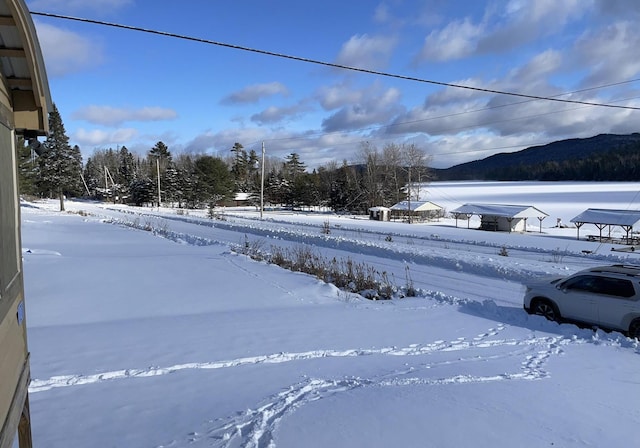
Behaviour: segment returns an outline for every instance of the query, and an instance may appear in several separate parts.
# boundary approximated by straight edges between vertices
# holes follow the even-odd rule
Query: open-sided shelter
[[[572,219],[571,222],[575,224],[577,229],[577,238],[580,239],[580,228],[585,224],[593,224],[599,229],[599,236],[589,235],[588,239],[604,242],[619,242],[626,244],[634,244],[638,243],[638,238],[633,235],[633,228],[640,220],[640,210],[634,210],[596,209],[594,208],[589,208]],[[625,236],[620,242],[611,237],[611,229],[616,226],[620,227],[625,231]],[[608,228],[607,234],[603,236],[603,229]]]
[[[46,135],[48,131],[48,115],[51,108],[50,94],[42,56],[35,29],[29,12],[23,0],[0,0],[0,262],[0,448],[12,448],[17,434],[20,448],[32,447],[28,391],[30,368],[25,315],[24,290],[21,252],[20,213],[18,191],[17,136],[22,136],[35,151],[41,146],[36,137]]]
[[[433,219],[441,216],[443,209],[442,207],[430,201],[401,201],[391,207],[391,218],[393,219],[413,221],[411,220],[422,221]]]
[[[549,215],[533,206],[519,205],[487,204],[465,204],[450,212],[454,215],[456,222],[456,228],[458,225],[458,219],[466,219],[468,227],[471,216],[478,215],[481,221],[480,229],[484,230],[501,231],[526,231],[527,219],[538,219],[541,233],[542,229],[542,221]]]

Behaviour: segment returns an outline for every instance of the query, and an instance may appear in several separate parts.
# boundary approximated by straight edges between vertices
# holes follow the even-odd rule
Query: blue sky
[[[235,142],[259,152],[263,140],[268,157],[282,158],[295,151],[310,169],[335,161],[359,162],[362,141],[380,148],[389,143],[414,143],[431,155],[431,166],[440,168],[566,138],[588,137],[601,133],[627,133],[639,131],[639,111],[525,99],[349,71],[218,46],[116,28],[34,15],[53,99],[61,113],[70,142],[80,146],[85,160],[97,149],[125,147],[142,155],[162,140],[173,154],[188,153],[227,156]],[[542,96],[558,96],[571,100],[640,107],[640,26],[640,3],[636,0],[469,0],[303,1],[121,0],[26,0],[30,10],[110,22],[431,81]]]

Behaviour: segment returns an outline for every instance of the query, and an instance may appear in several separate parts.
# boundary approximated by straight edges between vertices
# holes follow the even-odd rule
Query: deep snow
[[[24,203],[21,212],[29,345],[32,357],[31,412],[35,447],[180,447],[185,446],[250,447],[457,447],[630,446],[637,441],[640,346],[622,335],[551,323],[522,311],[523,281],[550,274],[568,274],[590,265],[615,262],[637,262],[638,255],[610,251],[610,245],[577,240],[575,228],[553,228],[558,217],[565,223],[588,207],[636,209],[639,183],[434,183],[426,188],[426,198],[450,210],[467,202],[533,205],[549,214],[540,234],[536,221],[526,234],[484,233],[448,219],[426,224],[381,223],[339,215],[267,212],[261,222],[255,210],[226,209],[224,221],[206,219],[200,210],[179,215],[172,209],[141,209],[103,204],[67,201],[68,213],[56,212],[57,202]],[[264,248],[308,244],[327,257],[349,257],[386,271],[402,286],[408,268],[420,297],[371,302],[304,275],[248,259],[229,250],[248,241]],[[332,231],[328,236],[320,231],[327,220]],[[596,232],[584,226],[580,234]],[[135,229],[149,226],[153,232]]]

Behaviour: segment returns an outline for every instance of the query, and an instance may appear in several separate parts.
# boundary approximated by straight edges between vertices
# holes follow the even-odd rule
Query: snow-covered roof
[[[377,206],[373,207],[371,207],[370,206],[369,211],[389,211],[390,209],[390,208],[382,206]]]
[[[464,214],[481,215],[514,218],[534,218],[545,217],[549,215],[533,206],[519,205],[487,204],[465,204],[451,211],[454,214]]]
[[[625,210],[603,209],[594,209],[590,208],[581,213],[570,221],[576,223],[604,224],[609,225],[628,226],[632,226],[640,220],[640,210]]]
[[[391,210],[403,210],[405,211],[410,210],[416,212],[434,210],[441,210],[442,207],[432,202],[428,201],[411,201],[409,204],[409,201],[401,201],[391,207]]]

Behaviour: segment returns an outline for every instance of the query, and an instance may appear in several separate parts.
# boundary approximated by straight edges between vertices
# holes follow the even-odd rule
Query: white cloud
[[[263,98],[276,95],[282,95],[287,96],[289,92],[285,85],[279,82],[273,82],[269,83],[257,84],[248,86],[241,90],[233,93],[229,95],[222,100],[222,104],[238,104],[255,103]]]
[[[386,66],[393,50],[397,44],[397,38],[386,36],[375,36],[371,37],[365,34],[352,36],[343,46],[337,58],[336,63],[341,65],[372,70],[382,68]]]
[[[124,144],[128,143],[138,135],[138,130],[131,128],[123,128],[111,131],[97,130],[99,129],[87,130],[80,128],[73,133],[70,137],[70,140],[81,147],[86,146],[107,146],[113,144]]]
[[[510,0],[501,6],[490,2],[483,17],[475,21],[469,17],[448,23],[444,28],[431,31],[425,39],[422,49],[416,59],[419,63],[427,60],[436,61],[444,61],[458,59],[478,54],[501,53],[530,42],[541,36],[546,36],[561,32],[566,25],[581,18],[589,11],[593,9],[593,0],[564,0],[559,2],[555,0],[538,0],[534,1]]]
[[[309,106],[305,104],[307,102],[303,102],[287,107],[278,107],[272,106],[258,113],[251,116],[251,121],[252,121],[258,124],[272,124],[298,117],[304,112],[310,110]]]
[[[117,108],[109,106],[98,106],[92,105],[81,109],[73,113],[74,119],[87,121],[91,123],[107,126],[118,126],[124,122],[133,121],[145,122],[150,121],[156,121],[171,120],[177,117],[176,111],[172,109],[157,107],[145,107],[137,109],[125,108]]]
[[[559,2],[555,0],[542,0],[532,1],[512,0],[507,3],[504,14],[497,18],[497,22],[487,28],[487,33],[478,40],[477,48],[478,53],[499,53],[515,48],[520,45],[530,42],[539,37],[560,33],[566,25],[583,17],[593,6],[592,0],[564,0]]]
[[[91,68],[100,65],[103,60],[102,50],[101,46],[78,34],[70,31],[47,24],[35,21],[39,41],[45,61],[46,69],[49,76],[62,76]]]
[[[583,84],[587,86],[616,82],[636,78],[640,72],[640,61],[637,57],[637,52],[640,47],[640,30],[635,22],[626,21],[613,23],[602,29],[589,32],[577,41],[574,54],[576,58],[571,61],[590,68],[590,74],[585,77]]]
[[[476,50],[477,41],[484,31],[483,24],[474,24],[468,18],[463,20],[449,23],[446,27],[441,30],[431,32],[425,39],[425,41],[417,60],[426,60],[443,61],[462,58],[471,54]]]
[[[321,106],[326,110],[333,110],[356,102],[360,100],[362,96],[361,92],[355,89],[347,83],[343,83],[335,85],[329,86],[324,86],[320,88],[316,96]]]
[[[343,130],[358,129],[373,125],[385,123],[404,108],[400,104],[400,91],[394,88],[384,89],[377,83],[367,88],[352,92],[354,101],[350,101],[343,106],[335,113],[323,120],[322,125],[323,130],[327,132],[333,132]]]
[[[507,74],[506,78],[501,84],[500,90],[509,90],[521,93],[531,93],[540,96],[547,96],[556,94],[560,92],[554,90],[548,84],[548,78],[556,73],[564,70],[563,61],[563,54],[559,51],[550,49],[535,55],[524,65],[513,69]]]

